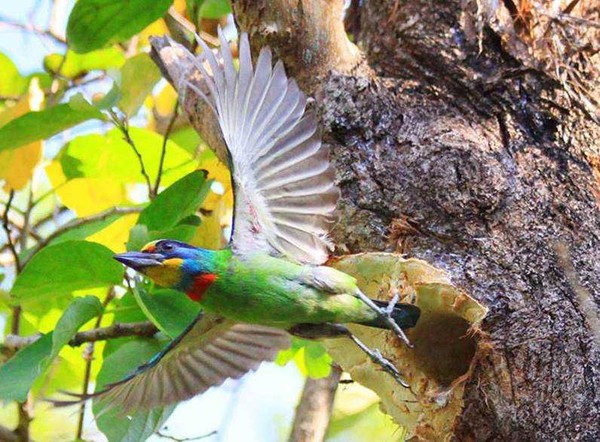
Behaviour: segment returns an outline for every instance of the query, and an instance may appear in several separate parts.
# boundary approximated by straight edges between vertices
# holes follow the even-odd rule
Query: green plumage
[[[214,251],[214,272],[218,277],[204,295],[201,302],[205,309],[241,322],[262,324],[282,328],[288,328],[299,323],[322,323],[326,322],[349,323],[363,323],[376,319],[376,313],[353,295],[357,288],[355,278],[328,267],[293,264],[285,260],[272,257],[264,253],[256,253],[243,256],[234,255],[230,250]]]

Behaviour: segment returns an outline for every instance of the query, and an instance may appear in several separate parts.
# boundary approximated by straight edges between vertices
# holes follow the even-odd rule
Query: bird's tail
[[[392,320],[402,329],[407,329],[415,327],[420,317],[420,310],[416,305],[399,303],[395,305],[391,315]],[[389,329],[390,327],[382,317],[377,317],[374,319],[360,324],[378,328]],[[388,305],[387,301],[372,300],[379,308],[386,308]]]

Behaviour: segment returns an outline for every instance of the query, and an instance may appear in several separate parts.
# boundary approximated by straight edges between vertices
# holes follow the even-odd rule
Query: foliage
[[[0,425],[16,428],[19,416],[16,404],[26,402],[34,419],[29,430],[33,440],[70,440],[83,438],[77,429],[77,411],[52,408],[43,400],[64,390],[87,393],[117,381],[155,354],[197,315],[199,306],[176,291],[160,289],[144,279],[124,274],[123,267],[112,259],[113,253],[140,249],[146,242],[166,236],[210,248],[222,247],[234,204],[229,173],[179,113],[177,97],[148,55],[150,35],[168,34],[188,45],[190,35],[176,30],[166,12],[172,8],[199,31],[214,32],[216,20],[221,20],[232,11],[228,0],[77,0],[65,23],[66,39],[56,32],[56,25],[45,31],[27,27],[58,44],[43,55],[37,71],[24,76],[15,61],[0,52],[0,212],[3,228],[0,232],[0,342],[10,335],[38,337],[33,343],[17,351],[0,343],[0,400],[10,404],[0,409]],[[144,440],[158,430],[173,411],[173,406],[139,413],[128,419],[93,403],[95,425],[111,440]],[[154,337],[125,337],[85,346],[85,350],[68,345],[77,332],[112,324],[151,320],[161,332]],[[322,344],[296,339],[292,348],[280,354],[280,365],[293,360],[305,376],[322,377],[328,375],[332,361]]]
[[[232,203],[228,172],[179,114],[177,97],[148,55],[148,35],[168,33],[165,16],[170,7],[189,19],[188,10],[194,14],[193,24],[208,16],[218,18],[230,12],[228,1],[171,1],[78,0],[69,16],[65,42],[42,58],[38,72],[24,76],[10,57],[0,53],[0,211],[4,227],[0,235],[0,257],[3,267],[0,296],[0,339],[16,332],[22,336],[39,336],[36,341],[16,352],[3,346],[0,364],[0,401],[28,402],[36,417],[30,429],[32,439],[43,439],[45,435],[69,434],[68,438],[81,437],[76,430],[76,413],[55,411],[43,401],[60,390],[88,391],[118,380],[159,351],[170,338],[175,338],[198,313],[199,306],[177,292],[161,289],[142,279],[124,279],[123,266],[111,258],[114,253],[138,248],[150,240],[165,237],[189,241],[197,245],[221,246]],[[82,357],[80,349],[69,347],[69,342],[77,332],[118,322],[134,322],[150,320],[162,331],[154,338],[122,338],[95,345],[89,380],[84,380],[89,358]],[[97,427],[111,440],[143,440],[157,431],[175,407],[136,414],[131,420],[109,411],[103,414],[95,405]],[[16,407],[3,408],[0,424],[15,426],[18,419]],[[211,186],[218,181],[227,192],[214,192]],[[49,417],[61,415],[56,423]],[[50,30],[46,35],[59,40]]]

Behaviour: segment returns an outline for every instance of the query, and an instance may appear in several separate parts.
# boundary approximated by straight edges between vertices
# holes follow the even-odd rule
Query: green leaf
[[[322,378],[328,376],[331,369],[332,359],[327,352],[323,345],[319,342],[297,338],[293,338],[291,347],[280,352],[277,357],[275,362],[280,365],[286,365],[289,361],[294,360],[298,368],[303,374],[312,378]]]
[[[122,217],[122,214],[114,214],[103,219],[83,224],[77,227],[74,227],[66,231],[53,239],[49,244],[56,244],[67,241],[78,240],[83,240],[100,231],[107,227]]]
[[[6,55],[0,53],[0,95],[17,96],[26,92],[29,80],[21,75],[16,66]]]
[[[218,19],[232,12],[229,0],[187,0],[186,2],[188,10],[191,13],[195,9],[197,10],[199,19],[200,18]]]
[[[26,400],[28,392],[35,380],[45,369],[50,356],[52,352],[52,332],[40,338],[32,344],[22,349],[6,363],[0,367],[0,399],[7,401],[18,401],[22,402]]]
[[[138,251],[142,249],[144,245],[150,242],[148,228],[144,225],[136,224],[130,231],[129,235],[129,239],[126,247],[128,251]]]
[[[134,295],[139,305],[146,315],[160,330],[173,339],[180,335],[184,330],[196,317],[200,310],[199,304],[192,301],[184,294],[175,290],[163,289],[159,289],[151,293],[143,286],[136,285],[134,289]]]
[[[54,73],[60,73],[63,77],[76,78],[90,71],[97,70],[104,70],[112,68],[120,68],[125,62],[125,56],[122,51],[116,48],[108,48],[90,52],[85,54],[79,54],[70,50],[67,51],[66,56],[61,54],[50,54],[44,58],[44,68],[48,71]]]
[[[59,320],[54,331],[43,336],[32,344],[20,351],[5,364],[0,367],[0,399],[24,401],[35,380],[47,369],[63,347],[68,343],[82,325],[102,312],[102,306],[97,298],[92,295],[74,299]]]
[[[187,127],[176,131],[170,136],[170,140],[176,143],[192,155],[196,155],[199,146],[203,141],[198,134],[192,127]]]
[[[62,104],[39,111],[30,112],[9,122],[0,129],[0,152],[4,150],[16,148],[34,141],[46,139],[62,131],[77,125],[85,121],[92,119],[104,119],[103,114],[96,108],[87,102],[80,93],[72,97],[69,103]]]
[[[172,3],[172,0],[79,0],[75,5],[69,17],[67,28],[67,40],[71,48],[76,52],[82,53],[101,48],[111,43],[118,42],[128,39],[165,14]]]
[[[143,53],[135,56],[129,59],[122,68],[120,78],[118,82],[121,90],[121,98],[118,104],[119,108],[128,116],[132,116],[136,114],[142,105],[145,99],[151,92],[154,86],[161,78],[161,73],[157,67],[147,54]]]
[[[380,409],[380,404],[377,402],[356,413],[350,414],[334,413],[325,438],[329,442],[343,442],[354,441],[377,440],[395,442],[402,442],[406,440],[406,429],[395,424],[391,417],[383,413]]]
[[[117,284],[121,282],[123,274],[122,266],[112,259],[113,253],[107,248],[99,244],[85,241],[66,241],[58,244],[46,247],[34,256],[19,275],[11,291],[11,295],[21,302],[30,301],[37,303],[43,303],[54,297],[70,293],[75,290],[88,289]]]
[[[102,305],[96,296],[89,296],[75,298],[60,318],[53,332],[52,343],[52,351],[50,359],[56,357],[64,345],[66,345],[77,332],[85,323],[101,314],[103,310]]]
[[[44,58],[44,69],[54,75],[59,75],[71,79],[79,79],[87,75],[90,71],[99,70],[105,70],[122,66],[125,61],[125,57],[123,53],[114,48],[100,50],[91,52],[87,54],[78,54],[68,50],[66,60],[63,62],[65,55],[56,53],[48,55]],[[106,56],[102,55],[106,52]]]
[[[210,181],[206,181],[205,172],[197,170],[182,178],[163,191],[154,199],[150,205],[143,210],[139,217],[138,224],[146,225],[149,230],[163,231],[174,228],[181,220],[194,213],[204,200],[210,188]]]
[[[119,130],[115,129],[104,135],[95,134],[76,137],[67,144],[60,153],[59,158],[63,171],[67,179],[82,178],[109,178],[124,183],[144,183],[144,178],[140,172],[138,158],[130,145],[123,140],[123,136]],[[145,168],[153,183],[158,171],[163,142],[163,136],[149,130],[136,128],[130,128],[130,135],[144,161]],[[194,170],[197,163],[190,154],[170,139],[166,146],[166,154],[164,162],[162,183],[166,185],[171,183]]]
[[[98,427],[110,441],[119,441],[123,442],[130,441],[135,442],[145,440],[160,428],[176,406],[158,407],[151,410],[135,413],[130,419],[120,411],[114,409],[103,412],[103,403],[95,400],[92,407]],[[97,377],[97,386],[96,391],[100,391],[104,386],[122,379],[161,350],[162,345],[158,339],[137,339],[125,342],[125,343],[105,357],[102,367]]]

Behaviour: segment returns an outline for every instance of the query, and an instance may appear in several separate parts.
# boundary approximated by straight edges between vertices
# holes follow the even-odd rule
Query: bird
[[[409,346],[404,330],[416,326],[420,313],[418,306],[399,303],[396,296],[390,303],[370,299],[360,290],[354,277],[326,265],[332,245],[328,235],[336,219],[336,208],[340,193],[336,185],[327,147],[322,143],[316,113],[307,108],[307,99],[294,80],[287,77],[282,61],[273,62],[271,50],[264,46],[253,64],[247,33],[241,34],[239,41],[239,68],[235,68],[229,44],[219,28],[220,51],[217,55],[198,37],[202,52],[194,59],[201,81],[178,80],[188,93],[198,94],[215,114],[226,147],[235,199],[235,208],[230,243],[222,250],[210,250],[169,239],[153,241],[139,250],[115,255],[115,259],[163,287],[172,288],[200,304],[202,311],[185,331],[157,355],[122,380],[92,394],[78,396],[79,401],[95,397],[128,413],[181,401],[203,392],[229,378],[238,378],[264,361],[273,360],[279,351],[288,347],[292,336],[314,339],[343,337],[351,339],[376,364],[405,386],[409,386],[391,362],[356,338],[345,325],[350,323],[390,330]]]

